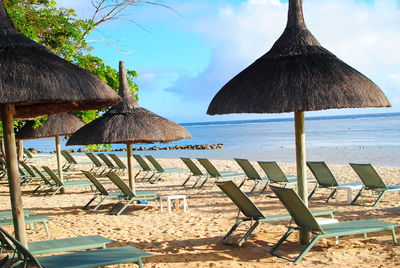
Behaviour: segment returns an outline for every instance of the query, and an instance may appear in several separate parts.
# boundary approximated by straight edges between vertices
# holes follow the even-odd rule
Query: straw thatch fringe
[[[16,139],[30,139],[51,137],[58,136],[69,135],[73,133],[84,125],[84,122],[79,118],[72,114],[64,113],[62,114],[50,115],[48,119],[40,126],[34,129],[33,130],[34,121],[29,121],[20,129],[16,135]]]
[[[277,113],[297,111],[308,111],[338,108],[385,107],[390,107],[390,104],[383,92],[370,80],[359,72],[342,61],[323,47],[319,43],[306,27],[302,14],[301,0],[290,0],[289,6],[288,22],[284,32],[269,51],[232,79],[219,91],[210,104],[207,113],[212,114],[241,113]]]
[[[32,118],[40,115],[51,114],[69,111],[76,111],[94,109],[114,104],[121,99],[100,79],[89,72],[66,61],[55,55],[41,45],[30,39],[24,36],[14,28],[3,6],[3,1],[0,2],[0,104],[15,104],[17,118]]]
[[[67,142],[67,145],[80,145],[110,143],[144,143],[169,142],[186,138],[191,138],[190,133],[183,127],[167,119],[157,115],[144,108],[140,107],[129,91],[124,63],[120,61],[120,88],[119,93],[123,98],[122,102],[118,103],[102,116],[86,125],[74,133]]]

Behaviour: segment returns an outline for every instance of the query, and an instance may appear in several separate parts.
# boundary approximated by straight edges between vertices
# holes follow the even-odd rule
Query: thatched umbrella
[[[74,115],[69,113],[62,113],[60,114],[50,115],[46,121],[40,126],[36,128],[33,128],[35,121],[29,121],[20,129],[16,135],[16,139],[22,139],[20,140],[31,139],[44,138],[55,137],[56,151],[58,170],[58,174],[62,182],[63,176],[61,161],[61,151],[60,136],[70,135],[80,128],[85,124],[81,119]]]
[[[128,86],[124,62],[120,61],[119,65],[120,83],[119,93],[123,100],[112,108],[99,118],[89,123],[74,133],[67,142],[67,145],[80,145],[108,143],[125,143],[127,147],[128,170],[129,184],[130,188],[135,192],[133,170],[132,143],[142,143],[169,142],[191,137],[190,133],[183,127],[144,108],[140,107],[136,100],[133,98]]]
[[[322,47],[307,28],[304,22],[302,8],[302,0],[289,0],[288,22],[283,33],[269,51],[229,81],[216,95],[210,103],[207,113],[211,115],[233,113],[272,113],[295,112],[296,158],[299,195],[307,205],[307,184],[305,178],[306,173],[304,119],[304,111],[311,111],[338,108],[383,107],[389,107],[390,103],[380,89],[370,80],[359,72],[342,61],[326,49]],[[304,244],[307,240],[307,233],[302,233],[300,241]]]
[[[11,203],[16,237],[22,244],[27,245],[24,216],[22,205],[22,200],[18,176],[18,170],[13,123],[13,118],[31,118],[42,115],[71,111],[76,111],[88,109],[93,109],[113,104],[121,100],[107,85],[94,75],[60,58],[52,53],[41,45],[22,35],[19,31],[15,29],[3,5],[3,0],[0,0],[0,95],[1,117],[6,148],[8,178],[9,182]]]

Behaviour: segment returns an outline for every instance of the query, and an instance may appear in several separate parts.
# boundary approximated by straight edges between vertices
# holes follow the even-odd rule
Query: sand
[[[114,200],[107,201],[96,211],[87,211],[81,209],[94,194],[89,189],[75,188],[68,188],[65,194],[54,196],[34,196],[30,193],[37,185],[22,186],[24,207],[55,218],[47,223],[53,239],[89,235],[100,235],[118,241],[110,246],[132,245],[155,255],[144,260],[145,267],[281,267],[289,266],[304,267],[324,267],[328,266],[343,267],[398,267],[400,260],[400,244],[393,245],[390,234],[386,232],[373,233],[366,239],[361,235],[342,238],[337,246],[334,239],[322,239],[306,256],[300,264],[296,265],[283,259],[272,256],[268,253],[270,249],[286,231],[288,221],[260,225],[240,248],[225,245],[220,241],[235,221],[238,211],[231,201],[216,187],[209,189],[188,189],[180,186],[186,177],[185,173],[164,175],[162,181],[155,184],[144,182],[137,182],[138,190],[147,190],[156,191],[163,195],[184,194],[188,199],[189,210],[185,213],[182,209],[174,210],[170,216],[165,209],[163,213],[155,203],[148,205],[132,205],[120,216],[108,215],[108,211],[114,203]],[[310,201],[310,209],[330,209],[335,211],[335,216],[341,221],[364,219],[377,219],[394,223],[400,223],[400,196],[398,192],[386,194],[377,208],[369,206],[347,206],[345,193],[341,192],[338,202],[334,200],[328,204],[324,202],[329,192],[325,190],[319,190]],[[273,195],[270,189],[264,195],[252,195],[251,198],[266,215],[286,213],[285,209]],[[329,165],[341,183],[359,180],[349,166]],[[400,168],[386,167],[376,167],[388,185],[400,183]],[[292,235],[289,240],[279,251],[287,257],[293,258],[300,248],[297,244],[297,235]],[[9,209],[10,203],[7,184],[0,182],[0,210]],[[221,170],[240,170],[234,161],[216,160],[212,162]],[[28,229],[29,242],[49,239],[42,228],[38,233]],[[179,159],[160,159],[161,164],[166,167],[185,168]],[[278,163],[287,174],[295,174],[295,164]],[[32,161],[38,165],[46,164],[55,167],[55,159],[37,160]],[[363,204],[371,204],[373,198],[369,193],[359,201]],[[238,229],[237,233],[242,235],[248,226],[244,225]],[[112,184],[103,179],[108,189],[115,189]],[[243,187],[245,191],[251,188],[252,182]],[[13,227],[8,226],[4,228],[11,232]],[[137,267],[136,263],[124,267]],[[79,160],[88,161],[82,155]],[[395,230],[400,234],[400,226]],[[89,169],[89,165],[81,168]]]

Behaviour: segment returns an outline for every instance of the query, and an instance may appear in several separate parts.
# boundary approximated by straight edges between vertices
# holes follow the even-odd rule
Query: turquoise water
[[[330,163],[341,164],[352,162],[369,162],[373,164],[387,166],[400,166],[400,113],[393,114],[383,114],[348,116],[338,116],[306,118],[305,126],[306,132],[307,160],[323,160]],[[150,154],[161,158],[194,157],[207,157],[211,159],[232,159],[236,157],[254,160],[274,160],[280,162],[295,162],[294,123],[292,119],[270,119],[260,120],[232,121],[204,123],[191,123],[183,124],[194,138],[165,144],[154,144],[161,147],[194,144],[211,144],[220,143],[224,144],[224,148],[215,150],[185,150],[153,151],[137,152],[141,154]],[[25,140],[25,147],[31,147],[48,152],[54,150],[54,139]],[[155,145],[136,144],[136,146],[150,147]],[[80,148],[76,146],[66,147],[63,143],[63,148]],[[115,148],[125,147],[125,145],[114,145]]]

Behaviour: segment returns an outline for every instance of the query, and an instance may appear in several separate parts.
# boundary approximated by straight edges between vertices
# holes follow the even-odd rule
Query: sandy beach
[[[75,188],[68,188],[65,194],[54,196],[34,196],[30,194],[37,184],[22,187],[24,208],[36,211],[41,214],[53,217],[48,224],[53,239],[89,235],[99,235],[118,241],[110,246],[131,245],[156,255],[144,259],[144,267],[281,267],[289,266],[304,267],[345,267],[398,267],[400,260],[400,244],[393,245],[390,232],[371,233],[367,239],[360,235],[342,238],[337,246],[334,239],[322,239],[306,256],[301,263],[297,265],[282,259],[272,256],[268,252],[271,248],[287,230],[288,221],[260,225],[240,248],[224,245],[220,240],[232,226],[238,214],[238,209],[218,188],[194,189],[180,187],[187,175],[183,174],[169,174],[162,177],[161,181],[153,184],[146,182],[137,182],[137,189],[156,191],[163,195],[185,194],[188,199],[189,210],[185,213],[182,209],[174,210],[170,216],[166,210],[161,212],[160,207],[152,203],[148,205],[130,205],[121,216],[107,215],[115,200],[107,201],[96,211],[81,209],[94,194],[89,189]],[[393,223],[400,223],[400,196],[398,192],[386,194],[378,207],[364,206],[351,206],[346,204],[345,192],[340,192],[339,200],[324,204],[329,191],[319,190],[309,202],[311,209],[330,209],[335,211],[334,216],[341,221],[364,219],[377,219]],[[252,195],[251,198],[265,215],[288,213],[269,189],[264,195]],[[359,181],[356,175],[348,165],[328,165],[341,183]],[[400,183],[400,167],[375,167],[388,185]],[[296,256],[300,248],[296,243],[298,236],[292,235],[287,243],[278,251],[291,259]],[[10,203],[7,183],[0,181],[0,210],[10,209]],[[240,171],[239,167],[234,161],[222,160],[212,161],[219,169]],[[166,167],[186,168],[180,159],[159,159],[161,164]],[[42,228],[38,233],[28,229],[29,242],[49,239]],[[295,165],[290,163],[279,163],[286,174],[295,174]],[[31,162],[37,165],[48,165],[55,168],[54,155],[52,159],[42,160],[37,159]],[[371,204],[373,197],[368,193],[360,200],[361,204]],[[106,187],[111,190],[115,188],[107,179],[103,178]],[[241,235],[248,226],[243,225],[236,233]],[[253,183],[247,183],[243,190],[249,191]],[[88,161],[84,156],[78,156],[79,161]],[[400,239],[400,226],[396,230],[398,239]],[[12,226],[5,226],[6,230],[12,232]],[[135,263],[124,267],[138,267]],[[83,170],[91,166],[81,166]]]

